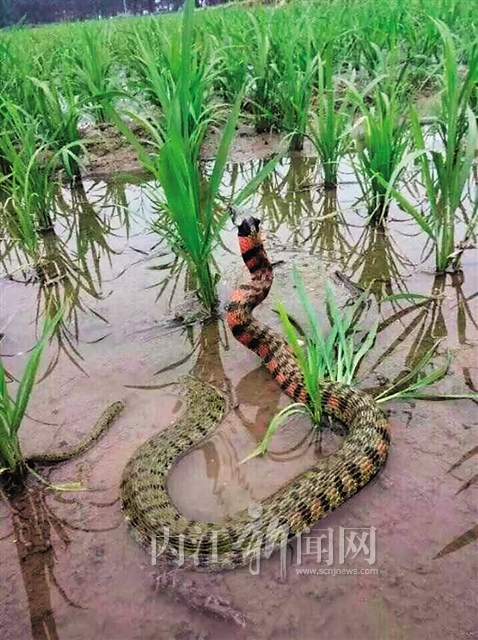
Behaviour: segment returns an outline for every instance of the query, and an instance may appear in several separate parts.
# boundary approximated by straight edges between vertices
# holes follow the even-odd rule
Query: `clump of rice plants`
[[[79,130],[79,125],[82,113],[81,109],[83,105],[73,91],[72,84],[66,79],[62,84],[62,90],[58,87],[58,82],[41,80],[32,76],[29,80],[33,84],[32,97],[34,104],[32,108],[33,112],[38,118],[40,132],[44,138],[49,150],[56,154],[65,172],[68,179],[72,181],[79,180],[81,176],[81,157],[84,153],[85,149]]]
[[[324,185],[324,189],[334,189],[337,185],[339,162],[346,152],[349,141],[347,132],[349,123],[349,113],[346,94],[340,98],[334,85],[333,64],[333,49],[330,42],[325,49],[323,55],[318,57],[318,83],[315,109],[311,115],[312,119],[310,123],[308,136],[314,147],[321,161]]]
[[[354,128],[358,133],[355,137],[355,153],[352,157],[353,166],[366,203],[371,223],[382,224],[387,217],[389,204],[387,197],[387,186],[396,184],[403,170],[402,161],[409,147],[408,125],[402,116],[399,96],[392,79],[384,83],[378,78],[370,83],[362,93],[351,86],[349,94],[358,106],[361,115]]]
[[[345,313],[341,313],[329,285],[326,289],[326,299],[327,309],[331,322],[331,332],[325,337],[312,304],[308,296],[302,278],[294,266],[293,276],[300,300],[308,322],[309,335],[299,333],[298,328],[291,320],[282,302],[278,302],[277,307],[286,338],[297,360],[309,398],[308,404],[296,402],[288,405],[274,416],[261,443],[246,459],[265,453],[275,432],[288,417],[295,414],[306,414],[316,428],[320,426],[322,414],[322,396],[321,389],[324,381],[329,380],[351,385],[362,360],[375,342],[378,324],[378,320],[373,324],[358,347],[356,346],[357,320],[363,306],[366,294],[359,297]]]
[[[287,33],[281,33],[280,44],[276,46],[277,52],[277,75],[276,86],[279,124],[281,129],[291,134],[289,146],[291,151],[302,151],[313,93],[318,57],[314,55],[312,38],[307,25],[307,14],[303,16],[290,26]]]
[[[291,403],[276,414],[269,424],[263,440],[253,452],[246,457],[244,461],[266,453],[274,434],[287,418],[293,415],[302,414],[308,417],[316,429],[321,429],[322,407],[322,396],[321,389],[324,382],[329,381],[351,385],[356,384],[357,373],[364,358],[374,346],[378,334],[379,322],[378,317],[358,342],[357,338],[360,328],[358,321],[365,307],[369,292],[365,290],[344,313],[340,310],[330,286],[326,286],[326,306],[331,328],[327,337],[325,337],[300,275],[294,267],[294,282],[309,325],[309,333],[304,333],[290,318],[283,303],[279,302],[277,307],[286,338],[297,360],[309,398],[309,403]],[[378,404],[394,399],[413,398],[476,398],[476,394],[454,394],[450,396],[431,396],[424,393],[423,389],[442,379],[448,370],[450,361],[448,356],[444,365],[430,369],[430,364],[437,347],[436,341],[432,348],[418,358],[413,368],[374,397]],[[390,296],[387,300],[392,300],[395,296]]]
[[[218,55],[207,41],[195,43],[193,39],[192,24],[188,14],[184,19],[182,32],[172,28],[167,32],[156,23],[150,25],[150,31],[136,30],[135,37],[132,41],[134,65],[140,80],[140,88],[160,110],[159,116],[163,127],[167,127],[167,119],[176,117],[173,111],[177,106],[175,97],[179,91],[188,105],[187,117],[183,124],[186,128],[185,133],[190,139],[199,153],[205,135],[213,123],[220,120],[222,110],[213,92],[215,80],[218,74]]]
[[[245,85],[249,74],[248,65],[244,64],[248,54],[249,39],[246,20],[243,12],[235,10],[227,13],[207,12],[203,17],[204,22],[201,31],[203,37],[215,51],[218,71],[214,79],[214,90],[217,97],[228,104],[232,104]]]
[[[156,193],[151,194],[152,201],[156,203],[159,214],[153,226],[166,240],[177,254],[186,260],[191,277],[196,280],[199,298],[209,312],[215,313],[217,301],[216,284],[218,279],[212,268],[212,254],[228,216],[227,212],[220,212],[216,206],[231,144],[235,134],[241,100],[239,96],[231,112],[223,132],[210,177],[204,177],[188,137],[181,135],[180,120],[171,119],[168,124],[167,133],[167,142],[160,147],[157,158],[152,170],[158,181],[164,195],[160,196]],[[263,167],[235,197],[234,204],[238,205],[251,195],[261,181],[274,167],[278,160],[272,159]]]
[[[216,287],[217,277],[212,268],[212,254],[228,216],[227,212],[219,212],[216,206],[220,187],[239,115],[243,94],[238,96],[231,110],[218,147],[211,175],[207,180],[203,175],[199,160],[200,142],[204,134],[203,126],[190,128],[190,116],[193,106],[191,57],[193,30],[194,0],[187,0],[184,8],[181,38],[181,54],[177,80],[168,99],[168,112],[164,123],[152,123],[135,116],[145,129],[154,143],[156,154],[149,156],[129,129],[118,119],[117,124],[134,145],[144,166],[153,174],[162,193],[154,190],[150,195],[158,211],[158,216],[153,226],[168,242],[176,254],[187,262],[189,275],[196,280],[199,298],[211,314],[215,312],[217,301]],[[277,161],[271,160],[244,188],[235,198],[235,204],[239,204],[252,193],[262,179],[272,170]]]
[[[52,319],[46,318],[41,336],[31,352],[26,365],[15,396],[11,394],[8,388],[7,374],[0,357],[0,485],[6,487],[7,491],[22,485],[28,472],[26,462],[20,446],[19,433],[32,393],[43,350],[53,333],[61,314],[60,312]]]
[[[56,160],[54,156],[48,156],[48,145],[41,143],[38,121],[30,117],[13,104],[7,104],[8,126],[0,135],[0,143],[1,155],[6,158],[10,167],[6,189],[7,198],[2,210],[3,223],[9,230],[10,236],[18,241],[27,251],[30,256],[36,256],[38,247],[38,232],[52,227],[51,209],[58,182],[55,176]]]
[[[442,37],[444,50],[440,102],[437,116],[431,120],[431,131],[438,134],[441,148],[431,150],[427,146],[427,131],[420,121],[416,110],[411,109],[411,128],[416,151],[405,157],[401,166],[396,169],[395,176],[403,169],[404,165],[412,161],[418,162],[428,202],[428,210],[424,211],[413,204],[393,186],[393,179],[387,190],[387,198],[392,194],[402,208],[408,212],[427,235],[433,248],[436,272],[453,271],[458,270],[462,251],[456,244],[456,226],[459,216],[463,218],[465,229],[463,241],[469,240],[475,232],[478,219],[478,202],[475,189],[475,201],[470,211],[461,213],[460,207],[467,182],[471,175],[478,142],[478,129],[475,115],[470,105],[478,83],[478,47],[474,48],[470,56],[465,74],[460,74],[458,59],[451,33],[443,22],[434,21]]]
[[[265,12],[246,14],[252,25],[251,38],[252,44],[249,48],[249,62],[252,79],[247,94],[247,104],[252,112],[255,131],[259,133],[267,133],[278,128],[278,120],[277,113],[279,109],[276,86],[278,74],[276,65],[273,59],[273,53],[271,49],[270,30],[270,20]]]
[[[104,123],[108,121],[111,108],[111,100],[117,89],[118,82],[114,76],[115,59],[111,45],[111,31],[106,25],[84,24],[82,29],[77,33],[80,40],[78,47],[71,50],[68,67],[71,73],[71,79],[75,92],[85,100],[96,123]]]

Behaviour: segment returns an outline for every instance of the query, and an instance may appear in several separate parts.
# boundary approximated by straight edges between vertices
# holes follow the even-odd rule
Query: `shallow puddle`
[[[2,244],[0,350],[9,374],[19,378],[36,338],[47,301],[58,307],[66,297],[76,302],[44,356],[41,373],[21,433],[25,453],[59,450],[83,438],[109,403],[122,399],[127,407],[108,432],[83,456],[44,473],[51,483],[80,482],[85,491],[55,495],[34,481],[15,504],[1,503],[1,637],[5,640],[94,638],[107,640],[269,638],[385,639],[470,638],[476,631],[476,486],[473,466],[476,459],[476,404],[471,401],[405,401],[389,403],[393,446],[389,462],[376,481],[311,530],[288,560],[286,576],[280,576],[279,553],[253,567],[220,574],[177,573],[175,586],[161,591],[155,579],[162,571],[132,538],[119,510],[118,488],[123,468],[135,449],[151,435],[167,428],[185,407],[180,378],[189,373],[221,389],[230,400],[227,416],[209,439],[179,462],[170,476],[169,490],[176,504],[187,517],[220,521],[269,495],[337,446],[337,436],[325,435],[320,452],[311,444],[308,422],[295,418],[279,432],[267,457],[240,464],[261,439],[272,416],[288,402],[256,357],[233,340],[222,318],[205,324],[181,264],[149,228],[155,214],[142,177],[133,182],[114,179],[103,182],[85,181],[83,191],[64,191],[58,202],[54,231],[43,238],[46,271],[42,285],[22,254]],[[330,281],[341,305],[371,285],[370,307],[363,321],[366,327],[380,314],[379,339],[358,373],[362,388],[375,390],[413,367],[425,352],[441,339],[435,363],[440,364],[448,348],[452,358],[450,370],[436,391],[456,393],[474,390],[477,384],[477,249],[464,251],[462,273],[437,277],[422,234],[400,211],[392,209],[385,233],[367,226],[359,189],[345,165],[338,193],[322,193],[315,159],[295,155],[262,184],[249,208],[263,219],[265,243],[276,270],[274,289],[255,315],[280,329],[272,304],[280,297],[300,324],[305,322],[292,284],[291,265],[298,265],[323,326],[328,327],[324,301],[325,282]],[[238,252],[235,228],[228,223],[215,256],[221,272],[219,291],[221,311],[233,287],[247,276]],[[229,600],[230,611],[245,615],[246,628],[194,608],[187,591]],[[227,197],[258,167],[253,161],[232,166],[223,190]],[[369,533],[364,547],[342,535],[347,531]],[[407,292],[423,296],[380,304],[387,295]],[[330,553],[317,562],[317,541],[322,534]]]

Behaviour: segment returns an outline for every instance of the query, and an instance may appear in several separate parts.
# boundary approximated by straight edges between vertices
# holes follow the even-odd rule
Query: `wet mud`
[[[119,507],[118,490],[122,470],[135,449],[153,434],[167,428],[185,407],[179,379],[189,373],[215,385],[230,398],[228,414],[211,437],[179,462],[170,476],[169,489],[175,503],[188,517],[219,521],[275,492],[285,482],[335,450],[340,437],[328,432],[317,449],[306,420],[291,420],[273,439],[271,452],[263,458],[240,464],[260,441],[272,416],[288,402],[253,355],[233,340],[221,314],[232,288],[246,277],[232,223],[227,226],[215,256],[220,269],[220,318],[205,324],[187,278],[167,246],[149,228],[154,215],[144,176],[130,174],[128,178],[86,179],[79,190],[64,189],[56,204],[55,228],[44,238],[44,273],[34,272],[21,252],[2,245],[0,349],[8,373],[18,380],[40,328],[45,308],[58,308],[66,298],[74,303],[46,352],[21,436],[24,454],[65,449],[86,435],[107,405],[120,399],[127,406],[105,435],[85,454],[60,466],[37,470],[51,484],[81,483],[81,491],[55,492],[34,478],[15,500],[0,502],[1,603],[0,633],[3,640],[58,640],[263,639],[395,640],[466,639],[476,636],[477,520],[476,482],[477,410],[475,401],[408,400],[387,402],[393,445],[389,462],[374,482],[310,531],[288,554],[284,576],[279,553],[257,565],[215,575],[167,569],[131,538]],[[329,280],[341,305],[371,285],[369,309],[362,319],[365,327],[380,317],[378,340],[359,371],[360,386],[373,392],[406,373],[440,339],[434,363],[441,364],[448,349],[452,357],[450,371],[432,392],[463,393],[478,387],[477,343],[478,259],[476,248],[464,251],[462,272],[437,277],[422,234],[400,211],[392,209],[386,231],[368,227],[359,189],[346,165],[338,192],[323,192],[315,158],[296,156],[282,163],[262,185],[250,206],[263,220],[265,241],[277,275],[269,298],[257,311],[257,316],[280,329],[273,302],[280,297],[297,321],[306,324],[292,282],[291,265],[299,266],[323,327],[328,327],[323,288]],[[231,165],[223,190],[227,196],[257,167],[257,159]],[[368,550],[355,542],[341,559],[341,534],[368,532]],[[229,618],[213,614],[218,601],[230,612]],[[387,303],[386,296],[399,293],[415,295]],[[328,549],[317,562],[318,537]],[[372,559],[371,526],[376,537]]]

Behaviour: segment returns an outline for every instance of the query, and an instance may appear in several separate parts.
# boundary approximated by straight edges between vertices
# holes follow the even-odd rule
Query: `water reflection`
[[[369,290],[379,304],[384,297],[399,293],[408,292],[406,274],[414,265],[402,254],[393,238],[387,230],[372,226],[368,226],[363,228],[357,241],[349,251],[343,254],[345,258],[343,265],[346,270],[354,275],[354,280],[365,290]]]
[[[52,542],[52,531],[56,534],[60,542],[65,546],[70,545],[70,538],[64,525],[47,507],[42,489],[27,489],[11,502],[13,531],[24,586],[27,598],[33,640],[55,640],[59,638],[54,617],[51,596],[51,585],[55,585],[64,601],[74,607],[80,606],[71,600],[56,579],[55,574],[56,559]]]
[[[72,542],[71,534],[75,531],[91,532],[96,531],[110,531],[119,525],[103,528],[85,528],[70,524],[63,518],[59,517],[48,503],[48,496],[52,492],[39,485],[27,487],[9,501],[12,525],[12,533],[16,548],[24,587],[27,597],[32,636],[33,640],[58,640],[59,637],[55,620],[52,601],[52,591],[54,587],[64,602],[71,607],[83,609],[82,605],[71,598],[56,576],[59,549],[67,549]],[[76,503],[74,499],[70,502]]]
[[[9,279],[19,283],[36,285],[36,308],[35,321],[38,334],[45,317],[54,318],[59,310],[63,309],[62,320],[57,324],[54,336],[55,347],[45,375],[49,374],[55,367],[62,352],[77,367],[83,371],[79,343],[81,315],[92,314],[106,326],[109,320],[93,309],[94,303],[105,298],[102,270],[107,262],[111,268],[113,257],[119,253],[113,247],[114,235],[118,233],[127,238],[129,229],[127,212],[126,185],[106,183],[102,189],[91,183],[87,190],[80,180],[68,189],[64,189],[57,194],[52,217],[54,224],[51,228],[38,233],[35,252],[31,253],[26,245],[20,242],[18,236],[10,235],[4,239],[4,249],[0,259]]]
[[[304,244],[310,243],[310,252],[319,254],[325,260],[338,262],[342,267],[346,266],[348,257],[353,251],[353,247],[352,240],[348,232],[348,227],[341,212],[337,197],[337,190],[333,189],[322,191],[322,196],[316,217],[310,220],[308,227],[308,234],[304,238]]]
[[[314,158],[308,158],[298,154],[293,154],[285,161],[263,181],[258,190],[257,206],[266,216],[270,228],[274,233],[279,226],[286,225],[289,229],[291,234],[289,239],[290,243],[296,245],[303,241],[300,226],[301,220],[315,216],[315,203],[318,198],[313,188],[318,161]]]
[[[386,317],[379,325],[378,330],[379,334],[387,330],[393,325],[398,324],[400,328],[394,332],[393,339],[371,367],[372,371],[397,351],[403,350],[404,343],[408,344],[403,368],[395,377],[394,382],[397,382],[416,367],[425,354],[430,351],[446,338],[453,339],[449,328],[456,324],[456,339],[460,345],[467,344],[467,328],[469,322],[476,330],[477,324],[469,305],[470,300],[476,297],[477,293],[467,297],[463,292],[464,280],[463,271],[451,274],[437,274],[434,278],[429,296],[424,299],[421,295],[418,303],[402,306],[401,302],[394,302],[394,312]],[[448,304],[447,287],[454,289],[457,302],[452,307]],[[462,368],[466,386],[470,386],[467,376],[466,367]]]

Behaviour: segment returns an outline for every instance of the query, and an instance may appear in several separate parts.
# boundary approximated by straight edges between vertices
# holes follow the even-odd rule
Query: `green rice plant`
[[[280,107],[276,88],[278,75],[277,63],[273,58],[271,51],[270,30],[270,22],[265,12],[246,14],[251,24],[252,30],[250,36],[249,59],[248,64],[252,78],[246,94],[246,103],[252,112],[255,131],[259,133],[266,133],[279,128],[278,114]]]
[[[51,213],[53,199],[58,182],[55,176],[56,158],[48,156],[47,144],[42,145],[38,129],[38,122],[30,118],[17,107],[8,105],[10,127],[0,135],[0,146],[1,152],[7,160],[11,168],[11,172],[8,183],[8,197],[2,209],[2,217],[11,234],[27,251],[30,256],[36,256],[38,248],[38,232],[52,226]]]
[[[309,127],[308,136],[314,147],[321,161],[325,189],[334,189],[337,185],[338,169],[341,158],[345,155],[349,142],[347,133],[349,120],[349,114],[346,96],[339,97],[337,90],[334,86],[333,67],[333,50],[330,44],[325,49],[324,54],[318,58],[318,87],[315,107]]]
[[[153,228],[162,235],[178,255],[186,260],[192,277],[196,279],[199,297],[209,312],[214,313],[217,302],[216,285],[218,276],[212,272],[212,253],[219,240],[220,233],[227,219],[228,213],[218,213],[216,205],[230,147],[235,133],[242,96],[240,95],[232,109],[224,130],[209,180],[203,177],[197,157],[188,138],[182,135],[181,124],[182,118],[170,119],[167,130],[167,141],[159,149],[157,159],[152,169],[162,189],[164,197],[160,197],[154,192],[151,196],[159,211],[167,215],[159,215]],[[259,183],[274,167],[277,161],[273,159],[267,163],[241,191],[236,197],[234,203],[238,205],[250,196]]]
[[[221,120],[222,108],[213,94],[214,82],[218,72],[218,58],[208,41],[194,42],[192,11],[186,8],[183,23],[183,29],[179,33],[174,29],[167,33],[157,26],[145,36],[138,28],[132,43],[136,52],[134,56],[135,66],[141,81],[141,88],[160,110],[161,127],[167,126],[167,120],[174,116],[171,111],[176,107],[175,96],[180,91],[183,99],[188,106],[183,125],[188,136],[199,153],[205,134],[213,124]],[[154,35],[156,39],[156,46],[150,41]]]
[[[409,147],[409,136],[407,123],[402,116],[398,96],[388,82],[383,85],[384,77],[379,77],[370,83],[362,94],[350,85],[349,95],[357,105],[362,115],[353,128],[360,131],[355,138],[355,156],[351,156],[355,173],[367,205],[367,210],[372,223],[381,225],[388,215],[389,202],[387,196],[387,187],[395,185],[404,169],[402,161]],[[373,91],[373,104],[367,104],[366,96]]]
[[[85,23],[78,34],[79,40],[77,46],[70,51],[67,67],[72,75],[68,81],[73,83],[74,93],[87,103],[96,123],[107,123],[112,98],[118,87],[118,82],[114,77],[114,66],[115,60],[113,56],[111,44],[111,30],[103,24],[99,26],[94,23]]]
[[[410,111],[411,126],[415,151],[405,157],[395,172],[395,178],[407,164],[413,161],[418,162],[428,202],[428,211],[424,211],[413,204],[394,187],[395,179],[388,185],[387,198],[393,196],[403,209],[407,211],[427,235],[433,247],[436,272],[459,269],[461,253],[456,241],[456,224],[462,214],[465,230],[462,241],[468,241],[475,232],[478,220],[478,202],[476,194],[470,211],[461,213],[460,207],[466,185],[471,175],[475,156],[478,146],[478,129],[475,115],[469,105],[478,83],[478,46],[474,51],[464,75],[460,75],[458,61],[451,34],[443,23],[435,21],[443,40],[444,52],[441,99],[438,116],[432,121],[432,130],[437,131],[441,149],[428,149],[426,143],[426,130],[414,109]]]
[[[306,414],[316,429],[320,427],[322,412],[322,396],[321,389],[325,379],[351,385],[362,360],[375,343],[378,321],[373,324],[357,348],[356,336],[358,332],[357,318],[362,312],[367,292],[360,296],[344,314],[339,309],[329,284],[326,288],[326,302],[331,324],[329,335],[325,337],[318,321],[317,316],[298,271],[294,266],[293,275],[294,283],[298,293],[300,302],[308,322],[309,334],[305,335],[291,320],[282,302],[278,302],[277,307],[287,340],[296,358],[309,398],[309,403],[292,403],[277,413],[270,423],[263,441],[245,460],[265,453],[274,434],[287,418],[296,414]]]
[[[277,94],[278,111],[277,116],[279,129],[291,133],[289,148],[294,151],[302,150],[306,131],[313,91],[318,58],[314,53],[312,36],[307,24],[307,13],[290,25],[288,32],[281,37],[275,47],[276,65],[278,69],[275,90]]]
[[[15,396],[11,394],[8,388],[8,376],[0,357],[0,484],[8,490],[22,485],[28,472],[24,457],[20,446],[19,433],[32,393],[43,350],[45,346],[50,339],[61,316],[60,311],[53,320],[49,318],[45,320],[42,332],[40,337],[30,354]]]
[[[0,193],[5,189],[5,184],[7,180],[6,176],[11,177],[11,165],[8,159],[4,148],[5,142],[3,141],[5,136],[5,131],[7,131],[9,127],[9,117],[7,103],[5,100],[0,97]]]
[[[45,143],[52,152],[56,153],[68,178],[73,181],[79,179],[81,174],[81,164],[80,159],[86,150],[79,131],[79,124],[82,114],[81,109],[82,105],[77,96],[74,95],[72,85],[66,78],[63,83],[61,91],[55,79],[49,82],[32,77],[27,79],[34,85],[35,114],[39,117],[40,130],[43,135]]]
[[[137,25],[129,39],[129,62],[131,69],[136,75],[134,85],[139,91],[144,93],[151,102],[161,110],[166,110],[171,98],[171,92],[179,76],[181,53],[181,34],[179,25],[165,32],[164,26],[158,21],[148,21],[147,25]]]
[[[200,129],[189,129],[192,102],[191,87],[191,55],[194,0],[187,0],[184,8],[181,38],[181,53],[178,77],[169,100],[168,112],[164,125],[149,122],[136,115],[135,119],[142,123],[157,152],[153,155],[147,154],[140,142],[118,117],[117,125],[134,145],[145,168],[151,171],[162,191],[161,195],[154,189],[150,196],[159,213],[153,228],[164,237],[176,254],[186,262],[188,271],[197,283],[198,294],[207,311],[214,313],[217,302],[216,288],[217,274],[213,273],[212,254],[228,216],[227,212],[218,212],[217,202],[231,144],[234,137],[243,95],[238,96],[232,108],[221,138],[210,177],[206,179],[202,174],[199,158]],[[252,193],[259,183],[275,166],[277,160],[270,160],[235,198],[235,204],[239,204]]]
[[[356,340],[359,330],[358,321],[364,310],[369,295],[369,291],[364,291],[345,312],[340,311],[330,286],[326,286],[326,305],[331,328],[329,334],[325,338],[320,326],[314,309],[307,295],[302,279],[294,267],[294,282],[309,325],[309,331],[307,335],[288,314],[283,304],[279,302],[277,306],[287,340],[297,360],[309,398],[309,403],[291,403],[276,414],[269,424],[263,440],[254,451],[245,458],[243,462],[267,452],[273,436],[286,419],[293,415],[304,414],[310,419],[314,428],[321,429],[322,401],[321,387],[326,380],[351,385],[356,384],[357,373],[363,360],[375,344],[379,328],[379,319],[375,320],[365,332],[361,340]],[[427,387],[441,380],[447,373],[450,363],[449,354],[442,366],[431,368],[431,362],[439,344],[435,341],[431,348],[416,359],[414,367],[374,397],[378,404],[394,399],[412,398],[427,399],[477,399],[478,394],[431,395],[422,391]],[[399,294],[396,298],[401,298],[403,294]],[[391,296],[387,300],[392,300],[395,296]]]
[[[207,12],[203,17],[200,33],[213,49],[217,57],[217,67],[218,71],[214,79],[214,90],[217,97],[228,104],[232,104],[245,85],[249,74],[248,65],[244,64],[248,57],[249,41],[247,25],[243,11],[234,11],[227,13]]]

